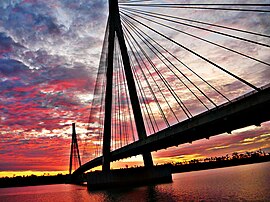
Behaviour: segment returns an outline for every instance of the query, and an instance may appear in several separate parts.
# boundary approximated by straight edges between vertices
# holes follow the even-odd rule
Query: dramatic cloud
[[[105,65],[106,61],[99,64],[108,14],[108,0],[46,0],[2,0],[0,4],[0,156],[0,171],[66,171],[68,166],[71,135],[71,123],[76,121],[76,130],[82,140],[79,144],[81,150],[87,155],[85,161],[99,154],[101,126],[103,119],[97,120],[103,112],[99,110],[100,105],[93,102],[95,83],[99,65]],[[145,44],[146,40],[142,40],[123,22],[127,45],[133,67],[137,88],[145,93],[139,95],[148,135],[154,134],[154,130],[149,127],[151,123],[146,113],[151,113],[156,120],[155,129],[168,127],[162,117],[166,117],[171,125],[188,118],[183,109],[183,104],[193,116],[214,107],[212,100],[219,105],[228,101],[218,92],[221,92],[231,100],[251,91],[250,88],[191,53],[159,36],[146,28],[140,27],[164,48],[172,52],[181,62],[159,48],[169,59],[160,58]],[[182,33],[169,29],[143,19],[137,18],[141,22],[153,27],[178,42],[259,87],[269,84],[270,73],[269,66],[236,54],[183,33],[187,32],[256,58],[270,64],[269,48],[230,38],[194,28],[167,22],[166,25],[177,27]],[[252,127],[247,130],[224,134],[205,140],[198,141],[154,153],[156,163],[218,155],[261,148],[269,152],[269,121],[260,127]],[[199,10],[170,10],[153,8],[148,11],[173,14],[180,17],[209,22],[259,33],[270,34],[270,21],[265,13],[216,12]],[[126,85],[119,73],[121,69],[118,61],[114,76],[118,78],[120,85],[113,83],[114,105],[113,114],[114,132],[112,150],[138,139],[134,123],[129,123],[135,119],[128,113],[132,112],[124,90]],[[269,44],[269,40],[265,37],[227,31],[228,33]],[[121,117],[127,136],[120,136],[119,132],[116,113],[121,104],[122,112]],[[133,157],[120,163],[124,165],[129,161],[138,163],[138,159]],[[136,48],[136,54],[139,65],[130,48],[133,44]],[[145,53],[154,63],[149,64]],[[107,70],[103,68],[100,72],[103,76]],[[166,66],[179,68],[171,71]],[[92,105],[92,116],[89,120],[89,113]],[[127,29],[133,34],[128,38]],[[211,27],[212,30],[220,31],[220,29]],[[132,36],[137,40],[138,44],[133,41]],[[138,22],[133,22],[136,26],[140,26]],[[171,92],[172,88],[175,92],[174,97]],[[105,85],[100,79],[100,86]],[[201,89],[210,99],[203,95]],[[140,50],[138,43],[145,51]],[[167,84],[172,87],[168,91]],[[189,22],[192,26],[198,24]],[[216,88],[214,92],[210,85]],[[203,28],[210,28],[205,24]],[[102,93],[101,88],[96,91]],[[155,92],[156,98],[151,93]],[[203,77],[205,81],[198,78]]]

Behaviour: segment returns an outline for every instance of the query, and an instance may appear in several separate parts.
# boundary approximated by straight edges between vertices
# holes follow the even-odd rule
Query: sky
[[[0,5],[0,130],[0,176],[10,176],[23,174],[64,173],[68,171],[71,136],[71,123],[75,122],[77,134],[83,139],[87,133],[88,121],[106,26],[108,11],[106,0],[61,0],[57,1],[49,0],[1,0]],[[260,127],[254,126],[236,130],[229,134],[222,134],[212,137],[208,140],[201,140],[152,153],[155,163],[163,163],[230,154],[235,151],[239,152],[252,151],[260,149],[270,153],[270,122],[264,122]],[[203,42],[195,42],[189,37],[183,37],[180,33],[171,32],[162,28],[158,28],[183,44],[204,55],[209,55],[210,59],[226,67],[255,85],[261,87],[269,83],[270,74],[269,67],[221,51],[210,46],[204,46]],[[170,47],[178,57],[182,57],[186,63],[190,64],[194,69],[224,92],[231,100],[252,90],[224,75],[188,53],[182,51],[160,38],[155,38],[165,46]],[[194,11],[193,19],[211,20],[218,23],[244,29],[270,34],[269,16],[262,13],[249,15],[216,13],[214,17],[209,11]],[[214,35],[189,28],[184,28],[195,34],[200,34],[204,37],[243,51],[269,63],[270,61],[268,48],[222,38]],[[188,94],[186,89],[181,87],[178,92],[186,95],[184,100],[191,106],[194,114],[199,114],[202,110]],[[113,164],[113,167],[128,164],[142,164],[142,158],[137,156]],[[164,67],[161,71],[165,77],[174,80]],[[256,37],[252,39],[270,44],[269,39]],[[222,99],[213,94],[214,99],[220,104],[225,103]],[[176,11],[185,16],[190,15],[189,11]],[[158,59],[151,55],[152,59],[158,64]],[[261,3],[269,3],[268,0]],[[206,68],[201,68],[204,64]],[[87,153],[95,152],[91,150]]]

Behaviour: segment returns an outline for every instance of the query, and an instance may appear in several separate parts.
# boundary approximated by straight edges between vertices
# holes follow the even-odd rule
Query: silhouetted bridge
[[[97,76],[89,121],[88,136],[92,145],[102,146],[102,154],[82,165],[72,173],[74,178],[88,170],[101,165],[105,174],[110,172],[110,162],[142,154],[146,169],[153,167],[151,152],[186,143],[224,133],[250,125],[259,125],[263,122],[270,120],[270,93],[269,78],[265,78],[269,73],[269,52],[270,45],[268,44],[270,36],[254,29],[248,30],[237,27],[231,27],[224,24],[216,24],[220,21],[208,22],[209,18],[203,19],[202,11],[206,10],[214,12],[215,16],[220,12],[226,12],[220,16],[238,17],[237,13],[245,13],[248,20],[252,19],[256,13],[268,15],[270,4],[192,4],[179,4],[150,3],[146,1],[126,1],[118,5],[118,0],[109,0],[109,14]],[[79,147],[73,134],[71,159],[79,154]],[[252,56],[246,48],[239,51],[239,47],[247,47],[258,52]],[[187,18],[188,10],[195,10],[196,17]],[[205,45],[209,45],[210,55],[204,53]],[[240,93],[235,100],[228,97],[234,97],[236,92]],[[197,115],[193,115],[197,109],[203,113]],[[246,65],[241,72],[239,69],[242,65]],[[260,74],[256,79],[256,68]],[[70,173],[72,169],[72,160],[70,166]],[[174,9],[169,11],[165,13],[166,9]],[[225,15],[228,11],[232,15]],[[213,59],[212,55],[219,55]],[[187,40],[192,45],[187,45]],[[212,79],[211,73],[215,74]]]
[[[126,146],[111,152],[111,161],[114,161],[138,155],[144,152],[150,152],[181,144],[187,143],[204,138],[206,138],[223,133],[229,133],[233,130],[252,125],[260,126],[261,123],[270,120],[270,86],[266,86],[258,92],[252,92],[211,110],[201,114],[158,132],[155,134],[148,137],[144,140],[139,140]],[[83,165],[74,172],[73,175],[81,174],[90,169],[102,165],[102,156],[101,156]]]

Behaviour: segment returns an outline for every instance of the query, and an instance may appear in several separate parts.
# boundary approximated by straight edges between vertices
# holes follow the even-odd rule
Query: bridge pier
[[[151,184],[168,183],[172,182],[171,166],[157,166],[155,167],[144,167],[136,168],[122,169],[112,170],[109,172],[99,171],[91,172],[87,173],[87,186],[89,190],[96,190],[112,188],[127,187],[131,187]]]

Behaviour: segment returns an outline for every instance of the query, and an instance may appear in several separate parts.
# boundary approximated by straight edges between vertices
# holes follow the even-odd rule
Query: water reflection
[[[112,202],[116,202],[127,201],[142,202],[147,201],[145,202],[171,201],[169,202],[179,201],[174,193],[170,191],[170,187],[172,183],[168,183],[170,184],[165,184],[146,186],[140,187],[130,188],[112,189],[104,191],[88,191],[90,198],[93,199],[97,196],[101,197],[99,201]],[[164,189],[164,186],[168,188]]]
[[[147,198],[149,202],[162,201],[168,201],[173,202],[180,201],[178,200],[177,199],[177,195],[174,194],[174,190],[172,189],[170,189],[172,183],[168,184],[163,184],[154,186],[150,186],[148,187],[148,191]],[[165,187],[167,188],[164,188]]]

